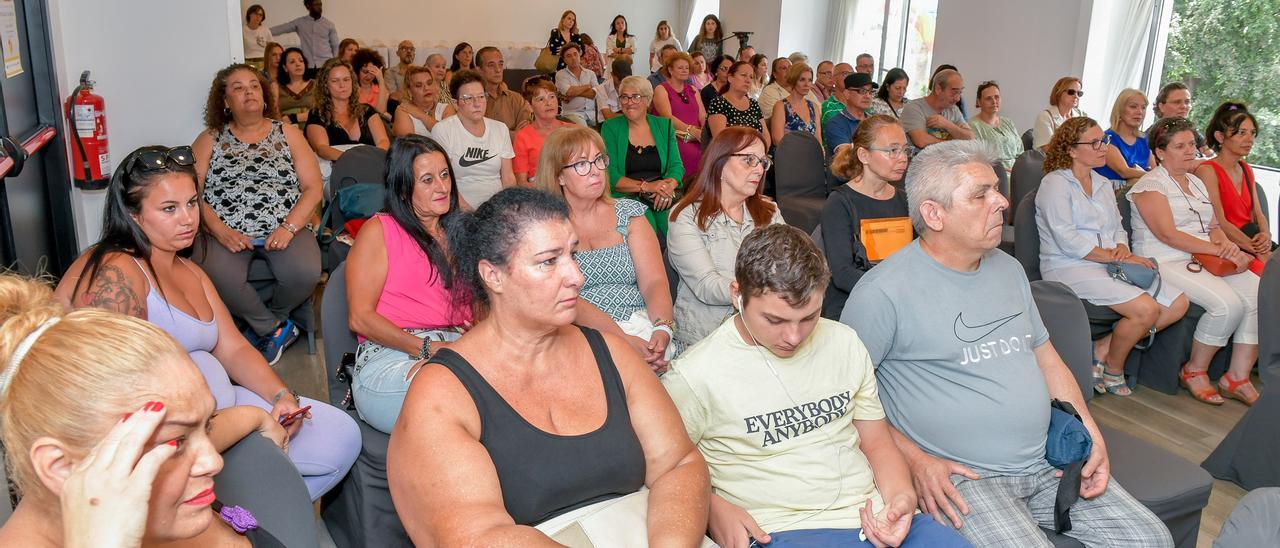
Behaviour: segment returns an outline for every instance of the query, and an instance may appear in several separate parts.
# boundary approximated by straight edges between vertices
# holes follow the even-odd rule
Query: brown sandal
[[[1194,398],[1204,403],[1212,405],[1222,405],[1225,401],[1219,393],[1213,389],[1212,385],[1199,390],[1191,388],[1190,381],[1197,378],[1204,377],[1207,384],[1208,382],[1208,375],[1207,371],[1189,371],[1185,365],[1180,372],[1180,385],[1188,390]]]
[[[1228,373],[1224,373],[1218,383],[1218,390],[1221,395],[1228,398],[1239,400],[1248,406],[1252,406],[1258,398],[1255,387],[1252,391],[1255,395],[1251,397],[1241,389],[1246,386],[1253,388],[1248,376],[1239,380],[1231,379]]]

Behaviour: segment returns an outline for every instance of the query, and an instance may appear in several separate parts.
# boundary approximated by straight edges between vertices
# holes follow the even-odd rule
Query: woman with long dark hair
[[[465,70],[476,70],[475,59],[475,50],[468,42],[461,42],[454,47],[451,59],[451,63],[444,78],[445,85],[452,81],[453,76],[460,71]]]
[[[386,213],[377,213],[361,227],[346,264],[349,323],[359,340],[352,388],[357,409],[363,419],[376,429],[389,433],[394,425],[413,377],[430,356],[456,339],[471,322],[471,312],[464,292],[460,292],[452,274],[447,234],[459,209],[458,192],[446,151],[431,138],[409,134],[394,141],[386,160]]]
[[[336,485],[353,463],[360,450],[359,428],[346,413],[329,405],[298,396],[288,389],[263,356],[238,330],[213,281],[191,260],[180,257],[193,245],[200,227],[200,199],[196,183],[200,156],[187,146],[171,148],[155,146],[141,148],[125,157],[108,187],[101,240],[71,266],[57,290],[60,300],[75,307],[101,308],[146,320],[174,337],[203,375],[218,409],[238,414],[244,405],[259,408],[260,431],[271,436],[270,423],[280,424],[280,420],[309,405],[310,409],[288,424],[278,444],[287,449],[314,500]],[[296,129],[290,128],[290,138],[301,141]]]
[[[878,90],[877,95],[872,101],[870,111],[872,115],[881,114],[899,118],[899,114],[907,102],[906,91],[909,81],[909,77],[903,68],[894,68],[888,72]]]
[[[690,44],[688,52],[701,52],[705,59],[714,59],[724,54],[722,45],[724,32],[720,21],[716,15],[708,14],[704,18],[700,27],[700,31]]]
[[[307,59],[301,49],[296,47],[286,49],[276,72],[276,78],[271,84],[272,95],[276,98],[277,108],[281,119],[287,119],[298,124],[305,124],[308,112],[315,106],[315,97],[313,91],[315,80],[306,78]]]
[[[635,51],[635,37],[629,32],[627,20],[623,15],[618,14],[611,24],[605,51],[610,64],[614,61],[621,60],[629,64],[632,62]]]
[[[386,126],[374,108],[359,101],[357,77],[352,65],[339,59],[330,59],[319,70],[316,77],[315,106],[309,115],[305,130],[307,140],[320,158],[335,162],[344,150],[335,147],[362,144],[374,146],[385,150],[389,148],[388,132]]]

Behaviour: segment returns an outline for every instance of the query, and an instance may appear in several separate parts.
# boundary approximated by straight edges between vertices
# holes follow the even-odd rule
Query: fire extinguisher
[[[79,84],[73,91],[66,104],[66,116],[71,140],[70,147],[72,154],[72,170],[74,185],[85,190],[101,190],[107,188],[111,175],[111,171],[105,115],[105,102],[103,97],[92,93],[93,83],[89,80],[90,70],[82,73]]]

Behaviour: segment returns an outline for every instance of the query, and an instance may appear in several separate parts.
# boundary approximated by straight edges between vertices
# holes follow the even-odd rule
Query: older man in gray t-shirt
[[[974,546],[1052,546],[1039,528],[1052,526],[1057,483],[1056,470],[1044,460],[1051,397],[1070,402],[1078,409],[1095,443],[1082,473],[1081,498],[1071,508],[1072,529],[1066,533],[1091,546],[1170,547],[1173,541],[1165,525],[1110,478],[1105,443],[1085,404],[1075,379],[1051,345],[1020,264],[997,248],[1008,201],[997,191],[997,179],[984,146],[969,140],[931,145],[914,159],[905,179],[912,222],[920,238],[873,268],[852,291],[840,321],[854,327],[876,366],[881,398],[897,443],[907,458],[923,509],[942,523],[944,514]]]
[[[933,78],[930,93],[924,97],[910,101],[903,108],[900,115],[900,121],[912,144],[917,150],[941,142],[957,139],[973,139],[974,135],[957,105],[964,89],[964,82],[962,76],[954,70],[947,69],[938,72]]]

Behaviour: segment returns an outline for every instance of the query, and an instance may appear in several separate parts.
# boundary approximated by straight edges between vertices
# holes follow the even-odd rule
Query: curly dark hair
[[[309,116],[315,117],[320,124],[329,125],[333,124],[335,108],[337,108],[329,91],[328,82],[331,72],[337,68],[342,67],[347,70],[352,80],[352,91],[345,107],[350,115],[357,120],[363,119],[364,113],[368,106],[359,102],[358,83],[356,73],[350,64],[336,57],[325,62],[316,75],[313,90],[315,97],[315,106],[310,112]]]
[[[1067,120],[1055,131],[1046,147],[1046,156],[1043,165],[1043,173],[1047,174],[1060,169],[1070,169],[1073,164],[1069,151],[1079,140],[1083,133],[1094,127],[1099,127],[1098,123],[1089,117],[1077,116]]]
[[[465,69],[454,74],[449,83],[449,88],[450,96],[456,99],[459,93],[459,89],[464,85],[470,83],[479,83],[483,86],[485,82],[484,78],[477,72],[473,70]]]
[[[215,132],[221,131],[232,120],[232,115],[227,107],[225,102],[227,81],[233,73],[243,70],[252,73],[258,80],[263,100],[263,116],[275,119],[277,111],[276,98],[269,90],[269,81],[261,71],[249,64],[237,63],[224,68],[217,72],[211,83],[206,102],[204,113],[204,124],[206,129]]]
[[[377,52],[368,48],[361,48],[356,51],[352,59],[351,64],[357,73],[366,65],[373,64],[380,69],[384,68],[385,62],[381,55]]]

